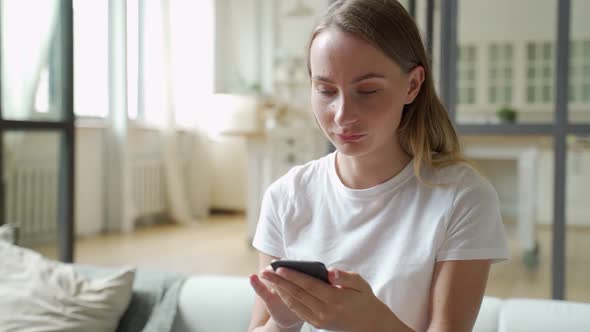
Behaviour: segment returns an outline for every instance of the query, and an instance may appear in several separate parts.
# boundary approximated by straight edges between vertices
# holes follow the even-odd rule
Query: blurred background
[[[98,1],[72,0],[0,0],[0,172],[1,176],[0,222],[17,226],[19,244],[64,261],[108,266],[135,265],[179,273],[245,275],[257,271],[257,252],[250,247],[263,192],[269,184],[293,166],[323,156],[332,149],[311,118],[305,51],[311,30],[330,0],[120,0]],[[555,298],[590,302],[590,199],[586,191],[590,186],[590,24],[583,15],[590,12],[590,1],[527,0],[401,0],[418,23],[432,60],[437,88],[461,136],[465,152],[498,190],[513,260],[493,266],[486,294],[501,297]]]

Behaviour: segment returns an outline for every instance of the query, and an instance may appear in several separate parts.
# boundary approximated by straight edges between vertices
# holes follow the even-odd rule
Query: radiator
[[[58,173],[56,168],[50,164],[29,162],[20,164],[16,167],[7,170],[5,179],[6,213],[6,221],[18,225],[19,229],[19,243],[25,245],[34,245],[55,242],[57,238],[58,212]]]
[[[150,217],[165,213],[165,194],[163,164],[159,159],[149,160],[133,161],[132,174],[133,197],[137,218]]]

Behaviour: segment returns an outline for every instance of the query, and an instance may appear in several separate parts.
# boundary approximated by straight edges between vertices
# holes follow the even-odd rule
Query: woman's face
[[[392,151],[400,151],[397,132],[404,104],[411,103],[419,91],[422,80],[414,78],[416,69],[407,74],[380,50],[367,42],[349,33],[333,28],[324,31],[315,37],[310,49],[311,89],[312,110],[321,128],[340,153],[351,156],[360,156],[371,154],[378,156],[382,153],[390,156]],[[423,77],[423,71],[420,66],[418,76]],[[413,86],[419,81],[418,87]]]

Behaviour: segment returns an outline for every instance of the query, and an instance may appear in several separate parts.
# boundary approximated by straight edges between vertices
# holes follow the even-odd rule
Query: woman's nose
[[[334,118],[334,122],[341,127],[345,127],[349,126],[357,121],[358,117],[355,111],[349,101],[342,97],[334,102],[333,107],[335,110]]]

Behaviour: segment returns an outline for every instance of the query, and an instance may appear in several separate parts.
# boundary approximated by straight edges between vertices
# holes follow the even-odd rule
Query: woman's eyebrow
[[[383,75],[371,72],[370,73],[364,74],[352,80],[351,83],[357,83],[364,80],[368,79],[375,78],[385,79],[386,77]],[[326,82],[329,83],[334,83],[331,79],[325,76],[318,75],[314,75],[312,78],[313,80]]]
[[[314,75],[312,78],[312,80],[321,81],[329,83],[335,83],[332,80],[325,76],[318,75]]]
[[[385,79],[386,77],[383,75],[375,73],[370,72],[370,73],[365,74],[353,79],[351,83],[357,83],[364,80],[368,79],[375,78]]]

